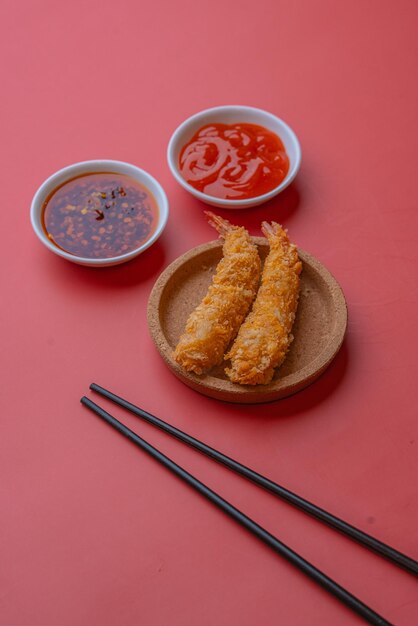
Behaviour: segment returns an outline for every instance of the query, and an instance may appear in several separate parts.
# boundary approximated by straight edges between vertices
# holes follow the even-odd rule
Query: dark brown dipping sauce
[[[56,246],[73,255],[88,258],[107,258],[119,256],[130,252],[146,242],[155,231],[158,221],[158,206],[151,192],[143,185],[129,176],[115,173],[92,173],[78,177],[66,182],[51,193],[44,203],[42,215],[42,223],[48,237]]]

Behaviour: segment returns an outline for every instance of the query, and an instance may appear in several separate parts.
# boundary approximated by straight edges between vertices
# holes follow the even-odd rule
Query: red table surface
[[[82,407],[78,401],[95,380],[416,559],[418,551],[416,364],[417,314],[417,84],[416,80],[418,3],[411,1],[235,1],[202,3],[184,0],[141,3],[133,0],[5,2],[1,9],[1,170],[2,174],[1,245],[1,409],[0,623],[9,626],[131,626],[356,624],[362,620]],[[326,373],[306,390],[284,400],[265,405],[243,406],[219,402],[195,393],[172,376],[155,349],[146,326],[146,305],[152,286],[163,269],[180,254],[215,237],[203,214],[204,206],[178,186],[167,168],[166,149],[171,133],[189,114],[220,104],[246,104],[266,109],[288,121],[300,138],[304,161],[293,186],[261,208],[220,214],[248,227],[257,236],[263,219],[281,221],[298,244],[322,261],[342,285],[348,302],[349,326],[344,346]],[[149,171],[160,181],[170,198],[170,218],[163,236],[148,252],[122,267],[97,270],[80,267],[54,256],[36,240],[29,221],[30,199],[43,180],[62,166],[96,157],[129,161]],[[114,414],[390,621],[399,625],[417,624],[418,598],[415,578],[112,405]]]

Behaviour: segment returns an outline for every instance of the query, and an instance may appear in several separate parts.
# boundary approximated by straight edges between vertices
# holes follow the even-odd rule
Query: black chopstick
[[[367,534],[337,517],[265,477],[180,430],[120,397],[100,386],[94,383],[90,385],[90,389],[111,400],[134,414],[196,449],[271,492],[302,510],[341,532],[370,549],[412,573],[418,576],[418,562],[386,544]]]
[[[87,407],[147,453],[182,479],[244,527],[255,535],[277,553],[281,555],[371,624],[384,626],[391,626],[390,623],[322,572],[300,556],[267,531],[180,466],[159,451],[103,409],[84,396],[80,402]]]

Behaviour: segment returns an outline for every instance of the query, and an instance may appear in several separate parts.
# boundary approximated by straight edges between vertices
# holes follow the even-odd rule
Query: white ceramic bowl
[[[167,152],[168,164],[173,175],[180,185],[198,199],[212,206],[230,209],[241,209],[259,205],[271,199],[285,189],[294,179],[300,167],[301,159],[301,150],[299,142],[294,132],[283,120],[264,110],[248,106],[230,105],[206,109],[190,117],[177,128],[170,139]],[[185,181],[179,170],[179,156],[182,148],[202,126],[212,123],[219,123],[232,124],[241,122],[260,125],[270,130],[279,136],[283,143],[290,161],[289,171],[281,184],[267,193],[253,198],[241,199],[223,199],[208,195],[197,190]]]
[[[32,225],[41,242],[50,250],[59,256],[80,265],[99,267],[110,266],[120,264],[132,259],[151,246],[161,235],[167,222],[169,211],[167,196],[158,181],[145,171],[131,164],[113,160],[92,160],[77,163],[66,167],[58,171],[48,178],[39,188],[33,198],[30,211]],[[47,236],[42,225],[41,215],[44,202],[53,190],[67,181],[81,175],[89,173],[101,173],[104,172],[114,173],[127,175],[143,184],[151,191],[158,205],[159,213],[157,228],[150,238],[137,248],[125,254],[109,258],[97,259],[81,257],[68,253],[54,245]]]

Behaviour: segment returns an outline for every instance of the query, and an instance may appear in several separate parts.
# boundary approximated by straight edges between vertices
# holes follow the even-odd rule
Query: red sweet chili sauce
[[[225,199],[243,199],[259,196],[272,190],[283,181],[289,169],[289,160],[281,139],[274,133],[259,125],[245,123],[229,124],[212,124],[202,127],[182,149],[179,159],[180,170],[184,179],[197,190],[209,195]]]
[[[43,227],[48,237],[56,246],[73,255],[88,258],[110,258],[125,254],[137,248],[149,239],[155,231],[158,221],[158,205],[151,192],[138,181],[129,176],[115,173],[103,173],[99,172],[80,176],[66,182],[54,190],[45,201],[42,215]]]

